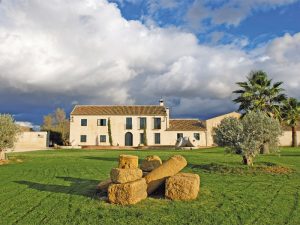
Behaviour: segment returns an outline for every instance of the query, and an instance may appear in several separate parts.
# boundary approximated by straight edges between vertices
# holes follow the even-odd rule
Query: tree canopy
[[[280,87],[282,86],[283,82],[273,82],[264,71],[252,71],[247,78],[247,81],[243,82],[238,82],[237,84],[241,89],[235,91],[232,93],[239,94],[237,98],[232,101],[239,104],[239,111],[243,112],[243,115],[251,111],[260,111],[264,112],[270,116],[273,116],[274,118],[281,119],[280,107],[286,99],[286,95],[284,93],[284,89]]]

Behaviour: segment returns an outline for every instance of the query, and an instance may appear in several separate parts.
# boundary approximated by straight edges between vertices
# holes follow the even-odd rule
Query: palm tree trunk
[[[294,125],[292,128],[292,147],[297,147],[298,146],[297,137],[297,133],[296,128]]]

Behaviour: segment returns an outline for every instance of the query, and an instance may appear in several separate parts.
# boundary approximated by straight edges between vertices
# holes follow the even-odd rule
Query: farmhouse
[[[226,117],[240,117],[239,113],[234,112],[206,120],[192,119],[176,119],[170,118],[170,109],[164,105],[164,101],[160,100],[160,105],[143,105],[121,106],[84,105],[76,105],[72,111],[70,117],[70,142],[72,146],[106,146],[110,145],[109,138],[109,129],[111,134],[112,146],[135,146],[144,145],[145,139],[148,146],[174,146],[179,138],[183,138],[189,142],[192,146],[201,147],[213,146],[212,129],[219,124],[222,119]]]

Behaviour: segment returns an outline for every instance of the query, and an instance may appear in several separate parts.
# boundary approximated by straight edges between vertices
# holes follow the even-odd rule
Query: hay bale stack
[[[143,174],[142,170],[138,168],[138,157],[131,155],[119,155],[119,168],[113,168],[110,173],[111,178],[112,182],[108,188],[108,201],[115,204],[126,205],[135,204],[143,199],[147,198],[147,185],[145,179],[142,178]]]
[[[140,166],[141,169],[138,168],[138,157],[130,155],[120,155],[119,160],[119,168],[113,168],[110,173],[111,179],[103,181],[98,184],[97,189],[100,193],[107,193],[108,201],[111,203],[123,205],[128,205],[135,204],[144,199],[158,188],[165,183],[165,197],[172,200],[191,200],[197,198],[200,184],[200,178],[198,174],[184,173],[179,173],[187,164],[186,160],[183,156],[177,155],[171,157],[166,161],[163,164],[158,156],[147,156]]]
[[[200,179],[199,175],[190,173],[179,173],[175,175],[168,178],[167,177],[165,188],[165,194],[166,198],[173,200],[192,200],[197,198],[199,190],[200,184]]]

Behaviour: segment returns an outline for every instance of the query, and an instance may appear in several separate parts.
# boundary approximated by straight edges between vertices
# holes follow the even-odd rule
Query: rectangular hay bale
[[[199,175],[190,173],[179,173],[175,175],[168,178],[167,177],[165,188],[165,197],[173,200],[192,200],[197,198],[199,192],[200,186],[200,179]]]
[[[131,169],[127,169],[113,168],[110,173],[111,179],[113,183],[125,183],[137,180],[141,178],[142,178],[143,174],[142,170],[138,168]]]
[[[123,169],[132,168],[138,168],[138,156],[130,155],[120,155],[119,158],[119,165],[118,167]]]
[[[146,182],[144,178],[138,180],[127,183],[119,184],[111,184],[108,189],[108,199],[110,203],[118,204],[123,205],[128,205],[135,204],[142,200],[147,198],[147,186]]]

